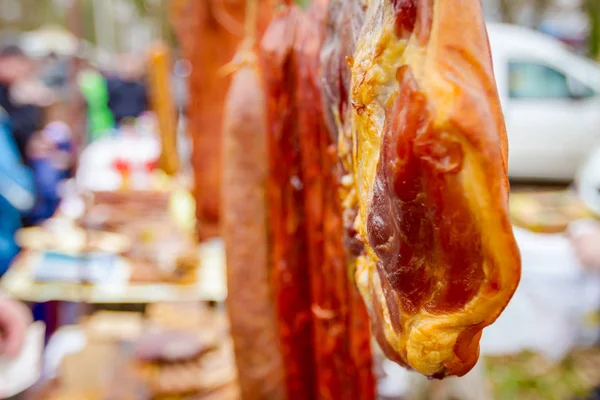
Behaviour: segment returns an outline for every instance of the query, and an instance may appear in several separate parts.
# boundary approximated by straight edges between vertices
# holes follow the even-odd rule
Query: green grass
[[[493,387],[495,400],[567,400],[586,395],[592,388],[600,383],[600,368],[596,365],[600,360],[597,349],[590,349],[575,352],[558,363],[550,363],[542,357],[532,353],[526,352],[516,356],[504,357],[491,357],[487,359],[488,371],[488,376]]]

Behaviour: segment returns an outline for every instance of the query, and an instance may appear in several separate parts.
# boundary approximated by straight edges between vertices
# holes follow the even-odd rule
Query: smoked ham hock
[[[466,374],[478,360],[481,330],[495,321],[514,293],[520,277],[520,258],[508,214],[507,145],[505,128],[494,80],[488,40],[479,0],[371,0],[353,59],[351,88],[353,177],[357,196],[358,214],[355,221],[356,230],[365,247],[357,262],[356,280],[370,314],[374,336],[388,357],[425,375],[435,378]]]

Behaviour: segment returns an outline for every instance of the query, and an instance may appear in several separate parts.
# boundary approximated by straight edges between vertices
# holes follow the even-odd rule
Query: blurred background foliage
[[[587,0],[587,7],[590,23],[590,34],[589,43],[590,53],[592,57],[598,60],[600,57],[600,0]]]
[[[499,5],[501,18],[504,22],[513,23],[518,23],[518,19],[525,2],[532,8],[531,14],[533,18],[531,25],[533,26],[537,26],[541,23],[548,8],[555,3],[551,0],[500,0]]]

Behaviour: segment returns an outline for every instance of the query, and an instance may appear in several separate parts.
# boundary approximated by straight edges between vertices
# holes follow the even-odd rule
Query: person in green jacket
[[[88,112],[88,136],[90,142],[94,141],[109,134],[115,127],[115,123],[114,118],[108,106],[108,92],[105,78],[97,71],[86,68],[79,73],[78,82],[81,91],[87,103]]]

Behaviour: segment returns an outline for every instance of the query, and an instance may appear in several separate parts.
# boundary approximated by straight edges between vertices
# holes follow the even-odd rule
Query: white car
[[[572,53],[559,41],[538,32],[518,26],[502,24],[488,24],[488,29],[498,89],[506,122],[509,142],[509,177],[516,178],[555,180],[571,180],[588,155],[600,142],[600,67],[592,61]]]

